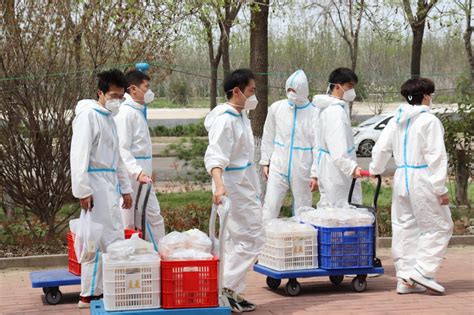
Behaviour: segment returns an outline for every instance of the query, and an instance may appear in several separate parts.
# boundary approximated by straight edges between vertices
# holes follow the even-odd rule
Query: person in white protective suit
[[[103,225],[103,231],[98,250],[93,260],[81,263],[81,288],[79,308],[85,308],[89,307],[90,300],[99,297],[102,293],[102,261],[101,256],[108,246],[118,240],[124,239],[124,228],[122,222],[120,208],[120,194],[123,198],[122,208],[129,208],[132,203],[131,193],[132,191],[127,172],[120,156],[119,147],[119,142],[113,117],[117,113],[128,83],[120,70],[110,70],[98,74],[98,100],[80,100],[76,106],[70,156],[72,187],[73,196],[79,199],[82,211],[91,211],[91,218],[93,222]]]
[[[263,208],[263,222],[278,217],[284,199],[288,190],[291,189],[293,202],[292,210],[293,214],[302,206],[312,207],[312,192],[317,189],[316,158],[318,149],[316,144],[314,135],[316,110],[315,106],[308,100],[309,91],[307,78],[303,70],[298,70],[287,79],[285,88],[288,98],[274,103],[269,108],[262,137],[260,166],[263,165],[263,173],[268,182]]]
[[[213,183],[213,202],[220,205],[223,194],[227,196],[231,202],[225,246],[224,281],[223,280],[224,291],[234,311],[252,311],[256,309],[255,304],[243,298],[241,294],[245,288],[245,278],[248,270],[254,263],[264,244],[264,231],[262,221],[262,210],[260,198],[261,189],[259,180],[254,163],[254,141],[250,122],[245,111],[255,109],[257,102],[255,95],[255,79],[253,73],[247,69],[238,69],[227,75],[223,84],[225,93],[228,101],[215,107],[207,116],[204,123],[208,132],[209,142],[204,159],[206,170],[212,175]]]
[[[397,292],[401,294],[425,291],[425,287],[438,293],[444,293],[444,288],[434,280],[436,274],[442,261],[452,233],[453,226],[449,206],[448,190],[445,184],[447,173],[447,157],[444,142],[444,129],[439,119],[429,112],[435,87],[431,80],[423,78],[413,78],[402,84],[401,93],[409,104],[402,105],[397,109],[395,117],[390,121],[381,134],[372,151],[372,162],[369,169],[371,174],[382,174],[387,163],[393,155],[397,168],[394,176],[393,185],[391,218],[392,222],[392,252],[398,280]]]
[[[349,102],[352,102],[356,96],[354,88],[358,81],[356,74],[351,69],[345,68],[337,68],[330,74],[329,78],[328,95],[315,95],[312,102],[319,110],[319,116],[317,120],[316,135],[319,148],[316,160],[318,181],[320,196],[318,207],[331,206],[343,206],[347,204],[349,191],[353,177],[360,177],[360,169],[357,164],[356,152],[349,114]],[[360,183],[355,186],[352,203],[361,204],[362,199]]]
[[[151,178],[152,172],[152,145],[147,120],[147,104],[150,104],[154,99],[154,94],[150,88],[150,77],[146,74],[137,70],[132,70],[125,75],[128,83],[128,96],[122,104],[119,113],[115,116],[120,146],[120,154],[126,166],[133,190],[133,199],[138,206],[138,213],[134,213],[134,207],[122,210],[123,220],[125,227],[133,229],[135,227],[146,229],[146,239],[152,243],[156,251],[158,251],[158,242],[165,234],[164,220],[160,213],[160,206],[153,188],[148,200],[146,212],[146,227],[141,227],[141,220],[142,206],[144,201],[146,186],[142,187],[141,195],[138,200],[137,195],[140,184],[145,185],[153,182]]]

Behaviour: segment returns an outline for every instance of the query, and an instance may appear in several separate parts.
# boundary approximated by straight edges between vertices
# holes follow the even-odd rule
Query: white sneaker
[[[89,309],[90,307],[90,303],[85,302],[81,300],[78,303],[78,308],[81,309]]]
[[[440,294],[442,294],[445,292],[445,288],[436,282],[433,278],[429,278],[422,275],[419,271],[415,270],[415,272],[410,278],[411,280],[420,285],[425,287],[430,290]]]
[[[415,284],[411,285],[403,281],[398,281],[396,290],[398,294],[404,294],[417,293],[421,293],[426,292],[426,288],[422,286]]]

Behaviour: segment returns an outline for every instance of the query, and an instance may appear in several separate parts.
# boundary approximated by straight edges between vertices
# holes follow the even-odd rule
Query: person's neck
[[[338,92],[337,94],[334,90],[330,95],[331,96],[338,99],[342,100],[342,95],[338,95]]]
[[[138,100],[133,96],[132,95],[132,100],[137,103],[143,106],[145,105],[145,104],[144,100]]]
[[[102,100],[98,99],[97,102],[98,105],[105,108],[105,101],[100,101]]]
[[[231,98],[231,99],[227,101],[227,104],[231,105],[234,109],[240,113],[241,113],[244,108],[244,105],[241,105],[237,103],[234,99],[235,98]]]

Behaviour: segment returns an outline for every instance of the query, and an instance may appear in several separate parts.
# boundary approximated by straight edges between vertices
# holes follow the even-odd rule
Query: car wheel
[[[360,143],[358,151],[361,157],[371,157],[373,146],[374,148],[375,142],[371,140],[365,140]]]

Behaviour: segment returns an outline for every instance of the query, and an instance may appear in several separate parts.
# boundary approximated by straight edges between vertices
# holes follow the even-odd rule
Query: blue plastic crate
[[[369,268],[373,266],[373,246],[374,226],[368,226],[364,227],[314,227],[318,229],[318,248],[319,264],[320,268],[327,269],[365,268]]]

